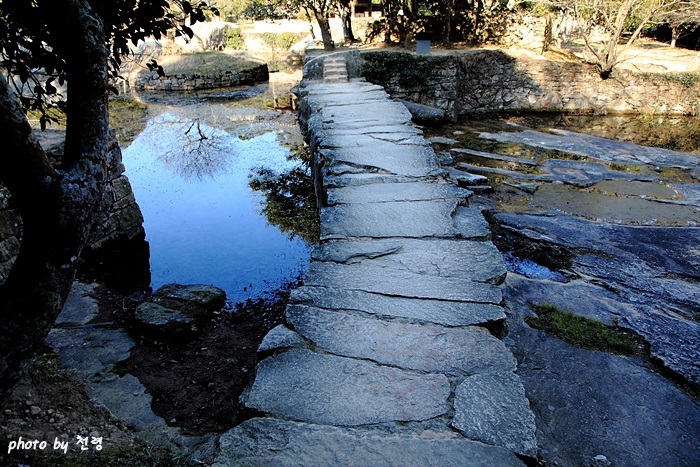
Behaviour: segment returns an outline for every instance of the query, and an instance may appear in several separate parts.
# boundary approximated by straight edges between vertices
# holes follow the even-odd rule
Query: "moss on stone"
[[[539,304],[531,307],[538,317],[526,318],[526,322],[533,327],[547,332],[573,345],[584,348],[624,354],[635,354],[641,342],[641,338],[629,331],[624,330],[616,326],[609,326],[597,321],[579,316],[569,311],[562,310],[554,304]]]

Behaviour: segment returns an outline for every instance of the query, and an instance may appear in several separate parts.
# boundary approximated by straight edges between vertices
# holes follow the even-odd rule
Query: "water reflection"
[[[237,301],[263,296],[297,277],[307,267],[310,249],[308,242],[273,225],[259,212],[265,198],[248,187],[249,175],[261,166],[283,173],[301,167],[301,162],[292,158],[288,150],[278,143],[276,132],[271,132],[246,140],[239,139],[196,118],[187,119],[166,113],[149,121],[145,129],[124,152],[124,162],[137,199],[145,218],[144,226],[151,246],[152,288],[169,282],[213,284],[226,290],[230,300]]]
[[[164,153],[161,157],[164,164],[185,179],[196,178],[200,179],[211,178],[227,169],[230,159],[236,156],[232,153],[236,148],[225,143],[230,136],[224,131],[204,125],[198,118],[193,120],[182,119],[170,114],[165,114],[153,120],[152,124],[160,127],[160,132],[165,133],[164,126],[177,126],[174,130],[175,140],[170,142],[171,149]]]
[[[259,168],[250,181],[250,187],[254,190],[260,192],[265,198],[262,211],[270,223],[276,226],[290,238],[297,235],[312,244],[318,243],[320,235],[320,221],[317,213],[314,188],[308,165],[280,173],[267,168]]]

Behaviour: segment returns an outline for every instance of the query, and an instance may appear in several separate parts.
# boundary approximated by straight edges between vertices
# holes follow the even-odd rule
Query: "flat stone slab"
[[[424,237],[444,237],[487,238],[490,234],[487,223],[480,211],[473,208],[459,207],[456,201],[408,201],[404,202],[396,202],[338,205],[321,209],[321,233],[322,239],[353,237],[371,237],[376,238],[399,237],[419,238]]]
[[[374,184],[393,183],[406,183],[415,182],[417,178],[413,177],[398,176],[384,173],[368,173],[364,171],[347,170],[351,166],[346,166],[342,164],[338,164],[330,167],[323,167],[324,175],[323,179],[325,188],[340,188],[350,186],[358,186]]]
[[[258,466],[403,466],[464,466],[466,460],[471,467],[516,466],[525,465],[514,455],[505,449],[455,437],[447,437],[442,433],[432,433],[396,435],[383,433],[376,430],[331,427],[269,418],[253,418],[223,434],[220,440],[220,453],[213,466],[224,467],[237,465]]]
[[[389,296],[362,291],[328,287],[315,287],[308,285],[295,289],[291,292],[290,303],[304,303],[320,308],[341,310],[348,309],[381,316],[407,319],[412,322],[434,323],[446,326],[464,326],[486,324],[496,324],[504,322],[505,318],[504,309],[499,305],[440,300],[430,300]]]
[[[372,169],[380,169],[392,174],[416,177],[423,177],[440,170],[433,149],[428,145],[399,145],[391,142],[374,139],[362,145],[358,145],[333,148],[332,152],[327,150],[327,154],[332,153],[332,157],[325,162],[329,164],[341,163],[365,167]]]
[[[442,184],[422,182],[415,182],[411,183],[387,183],[339,188],[327,190],[327,201],[329,205],[343,204],[391,202],[396,201],[415,201],[457,199],[467,199],[473,192],[463,189],[450,184]]]
[[[118,329],[109,329],[95,325],[75,328],[53,328],[44,342],[53,348],[56,353],[60,355],[60,362],[68,368],[75,369],[78,377],[87,381],[94,381],[103,377],[105,372],[111,371],[117,362],[127,359],[130,355],[130,351],[135,344],[124,330]]]
[[[410,324],[363,317],[339,311],[330,311],[304,305],[291,305],[286,308],[286,320],[301,334],[329,353],[348,357],[372,360],[381,364],[420,371],[456,375],[514,371],[517,365],[514,358],[503,342],[478,328],[449,328],[432,325]]]
[[[306,275],[304,281],[306,285],[314,286],[343,288],[403,297],[499,304],[502,299],[501,289],[491,284],[471,281],[459,278],[434,276],[375,266],[363,265],[347,265],[334,263],[312,262]]]
[[[455,393],[453,426],[469,438],[493,445],[502,446],[516,453],[534,457],[537,446],[535,438],[535,420],[520,379],[512,372],[473,375],[467,378],[458,386]]]
[[[533,146],[562,151],[603,160],[634,165],[644,165],[648,163],[656,166],[665,167],[691,168],[697,171],[700,166],[700,162],[695,155],[658,148],[646,147],[627,142],[618,141],[557,129],[552,129],[556,134],[545,133],[532,130],[527,130],[519,132],[480,133],[478,137],[504,142],[518,142]]]
[[[451,167],[445,167],[444,169],[448,175],[450,179],[460,187],[468,187],[473,186],[484,185],[488,183],[488,178],[483,175],[478,175],[463,171],[455,169]]]
[[[545,461],[552,465],[597,465],[590,462],[595,455],[605,455],[612,466],[660,466],[664,465],[691,466],[700,465],[700,451],[697,437],[690,433],[700,433],[700,404],[690,395],[636,358],[623,357],[577,348],[514,320],[510,334],[515,343],[514,352],[521,362],[518,371],[536,417],[538,443]],[[508,303],[515,313],[530,313],[529,307],[520,303]]]
[[[85,284],[76,281],[73,284],[62,311],[57,318],[55,324],[58,325],[82,325],[87,323],[93,319],[98,313],[98,304],[96,299],[92,297],[98,284]]]
[[[363,92],[354,103],[346,100],[328,98],[324,99],[324,105],[321,110],[321,114],[324,121],[331,120],[338,123],[349,122],[355,123],[372,120],[381,120],[385,125],[388,123],[410,122],[411,118],[410,112],[399,103],[387,100],[382,100],[363,102]]]
[[[465,148],[454,148],[450,150],[451,155],[456,156],[463,155],[470,156],[482,159],[514,163],[519,165],[536,166],[538,165],[536,161],[529,158],[515,157],[492,153],[483,152]]]
[[[356,130],[354,134],[347,134],[339,133],[334,130],[325,132],[322,141],[322,146],[327,149],[333,149],[353,147],[371,147],[377,143],[388,143],[400,146],[430,147],[424,138],[419,134],[409,134],[405,133],[389,134],[383,133],[375,135],[370,128],[366,130]]]
[[[448,409],[447,400],[451,392],[449,380],[443,375],[421,375],[360,360],[315,353],[307,350],[293,349],[262,361],[258,366],[255,379],[251,387],[240,398],[245,406],[277,417],[330,425],[352,426],[395,421],[417,421],[430,419],[446,413]]]
[[[453,217],[454,225],[457,231],[457,236],[466,239],[490,240],[491,236],[489,225],[481,212],[478,208],[462,206],[458,206],[455,211]]]
[[[445,277],[457,277],[482,282],[501,284],[506,276],[506,269],[501,254],[491,242],[483,242],[458,239],[454,240],[432,239],[389,239],[385,240],[351,241],[330,241],[315,247],[312,253],[312,260],[352,264],[365,264],[409,271],[416,273]]]

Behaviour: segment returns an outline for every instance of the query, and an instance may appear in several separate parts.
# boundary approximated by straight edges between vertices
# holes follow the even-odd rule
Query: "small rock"
[[[40,414],[41,413],[41,409],[40,408],[36,406],[32,406],[30,409],[30,411],[31,415],[36,416]]]
[[[226,298],[225,292],[221,289],[212,286],[199,284],[191,285],[167,284],[157,290],[154,294],[154,302],[165,307],[185,312],[190,316],[205,315],[220,310],[224,306]]]

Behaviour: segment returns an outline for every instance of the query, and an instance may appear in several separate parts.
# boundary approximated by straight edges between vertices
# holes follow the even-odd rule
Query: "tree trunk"
[[[22,235],[20,251],[6,282],[0,288],[0,394],[4,398],[19,378],[23,364],[42,344],[64,303],[74,279],[78,257],[87,240],[94,213],[103,191],[105,180],[105,159],[108,137],[107,52],[104,26],[86,0],[52,0],[44,2],[52,17],[62,20],[54,25],[60,40],[56,47],[65,58],[68,81],[68,98],[65,151],[60,167],[54,169],[39,144],[5,78],[0,76],[0,138],[6,146],[0,162],[0,176],[10,192],[22,220]]]
[[[310,25],[310,33],[312,40],[316,41],[316,37],[315,34],[314,29],[310,15],[307,7],[302,5],[302,7],[304,10],[306,18]]]
[[[339,15],[341,19],[343,29],[344,41],[347,45],[355,42],[354,35],[352,31],[352,16],[351,14],[352,10],[350,4],[350,0],[339,0],[338,7]]]
[[[676,25],[672,25],[671,28],[671,38],[670,47],[675,49],[678,36],[678,28]]]
[[[314,10],[314,14],[317,20],[321,33],[322,40],[324,45],[324,50],[329,51],[333,50],[334,46],[331,34],[329,22],[327,14]]]

